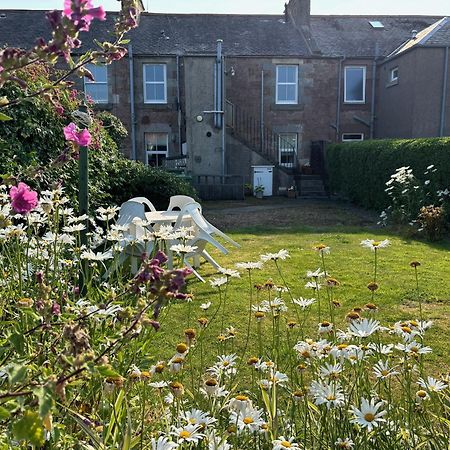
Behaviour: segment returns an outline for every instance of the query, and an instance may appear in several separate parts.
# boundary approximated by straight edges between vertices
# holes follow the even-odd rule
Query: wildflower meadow
[[[162,226],[151,230],[141,218],[125,226],[117,222],[120,205],[105,205],[80,214],[63,181],[46,183],[44,169],[4,175],[0,192],[0,449],[165,450],[177,449],[218,450],[350,449],[363,450],[448,450],[450,427],[450,375],[446,368],[432,359],[434,340],[429,337],[434,325],[419,294],[410,316],[390,322],[379,303],[380,267],[395,245],[390,239],[362,238],[359,246],[370,269],[370,281],[360,294],[360,306],[345,310],[341,303],[341,279],[330,270],[347,257],[323,242],[306,248],[314,258],[313,267],[292,277],[295,267],[289,242],[281,236],[271,236],[271,251],[260,251],[256,243],[253,260],[229,263],[207,279],[206,286],[194,278],[191,268],[185,267],[184,256],[195,250],[189,244],[195,231],[189,227]],[[82,66],[93,61],[108,63],[125,56],[124,33],[136,25],[135,1],[126,2],[115,28],[116,38],[112,43],[99,43],[100,48],[75,63],[70,52],[81,45],[78,33],[89,30],[92,20],[105,20],[105,12],[88,0],[66,0],[63,10],[48,13],[53,39],[39,41],[31,51],[0,50],[0,83],[20,83],[20,70],[39,62],[49,67],[62,59],[69,66],[68,75],[37,92],[26,93],[27,98],[52,94],[56,88],[70,89],[69,76],[88,76]],[[58,160],[63,166],[91,146],[95,135],[92,124],[79,110],[53,131],[65,139],[64,157]],[[413,291],[420,294],[421,260],[412,260],[408,266]],[[11,120],[7,112],[23,100],[0,97],[0,121]],[[383,273],[383,283],[397,275]],[[145,231],[141,234],[132,233],[137,225]]]

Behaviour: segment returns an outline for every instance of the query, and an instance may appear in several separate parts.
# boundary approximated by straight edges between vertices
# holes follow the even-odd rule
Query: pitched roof
[[[420,31],[434,23],[440,17],[422,16],[311,16],[311,32],[318,46],[324,55],[331,56],[366,57],[386,56],[410,38],[413,30]],[[380,21],[385,28],[374,28],[369,21]]]
[[[415,37],[411,38],[389,55],[390,56],[395,56],[417,47],[437,47],[450,46],[450,18],[444,17],[417,33]]]
[[[135,53],[151,55],[214,54],[217,39],[223,39],[223,51],[226,56],[289,56],[306,57],[311,55],[311,51],[303,35],[290,22],[286,23],[284,15],[225,15],[203,14],[164,14],[142,13],[140,27],[128,33]],[[376,16],[311,16],[311,35],[322,55],[328,57],[344,56],[351,57],[371,57],[388,55],[410,38],[413,29],[420,31],[425,29],[438,20],[438,17],[420,16],[416,17]],[[7,44],[12,46],[31,47],[38,36],[49,37],[50,30],[45,18],[45,11],[27,10],[0,10],[6,17],[0,19],[0,45]],[[106,22],[94,22],[91,31],[83,38],[87,46],[94,37],[100,40],[106,40],[118,13],[108,13]],[[369,20],[379,20],[385,27],[377,30],[370,25]]]

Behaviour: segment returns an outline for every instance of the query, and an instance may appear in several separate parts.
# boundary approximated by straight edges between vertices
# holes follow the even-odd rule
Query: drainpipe
[[[223,67],[222,46],[223,40],[219,39],[217,41],[217,51],[215,67],[215,84],[214,107],[214,111],[223,111],[222,107],[223,83]],[[219,129],[222,127],[222,115],[219,113],[214,113],[214,126]]]
[[[264,70],[262,70],[261,73],[261,101],[260,122],[260,134],[261,144],[260,142],[261,147],[261,151],[263,154],[264,148]]]
[[[130,89],[130,104],[131,126],[131,145],[132,143],[131,152],[131,160],[137,160],[136,149],[136,126],[135,109],[134,86],[134,71],[133,56],[132,45],[130,44],[128,45],[129,67]]]
[[[181,157],[182,153],[182,148],[181,127],[181,98],[180,77],[180,59],[178,54],[176,57],[177,72],[176,77],[177,75],[177,105],[178,113],[177,117],[178,123],[178,130],[179,150],[179,154]]]
[[[370,127],[370,139],[374,139],[374,132],[375,114],[375,110],[376,88],[376,83],[377,67],[376,58],[374,58],[372,69],[372,87],[371,106]]]
[[[445,47],[444,66],[444,73],[443,80],[442,95],[441,108],[440,123],[439,136],[443,138],[445,130],[446,108],[447,87],[448,81],[448,73],[449,51],[449,46]]]
[[[219,113],[219,115],[222,128],[222,175],[225,176],[226,174],[226,134],[225,111],[225,106],[226,108],[225,101],[226,96],[225,75],[225,59],[222,55],[221,60],[221,70],[220,77],[222,81],[221,101],[220,108],[222,112],[221,116]],[[222,181],[225,183],[225,180]]]
[[[343,56],[342,56],[339,61],[338,77],[337,86],[337,98],[336,121],[336,127],[335,125],[336,133],[336,137],[338,143],[340,140],[340,123],[342,96],[342,82],[343,64],[347,57]]]

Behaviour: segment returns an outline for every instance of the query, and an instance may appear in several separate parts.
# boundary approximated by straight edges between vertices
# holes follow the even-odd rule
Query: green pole
[[[79,215],[88,215],[89,207],[89,195],[88,186],[89,176],[88,172],[89,166],[89,160],[88,147],[80,147],[79,152]],[[80,271],[79,281],[80,295],[84,295],[86,292],[85,277],[87,275],[88,265],[88,260],[84,260],[82,264]],[[80,234],[81,240],[81,246],[85,245],[87,248],[88,242],[89,219],[84,220],[85,228]]]

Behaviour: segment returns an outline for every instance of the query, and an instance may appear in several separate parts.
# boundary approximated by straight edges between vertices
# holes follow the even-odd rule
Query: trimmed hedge
[[[450,187],[450,138],[428,138],[426,139],[396,140],[378,140],[350,143],[334,144],[327,147],[326,154],[326,161],[331,193],[341,194],[357,204],[369,208],[381,210],[387,207],[389,203],[388,197],[385,192],[386,183],[397,168],[404,166],[410,166],[415,176],[420,180],[424,181],[428,179],[424,173],[427,167],[433,164],[437,168],[437,172],[432,175],[437,189],[445,189]]]

